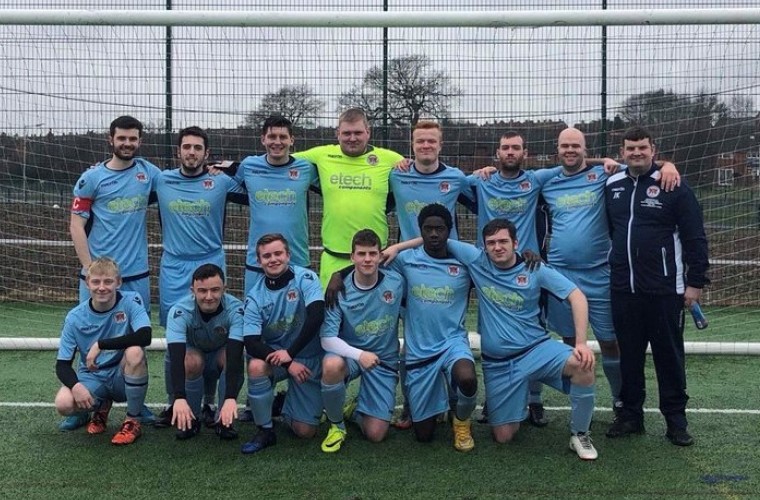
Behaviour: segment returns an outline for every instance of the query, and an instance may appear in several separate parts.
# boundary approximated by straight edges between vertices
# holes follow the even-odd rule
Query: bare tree
[[[315,125],[317,117],[321,114],[325,105],[324,101],[318,98],[312,89],[306,83],[296,85],[286,85],[274,92],[265,94],[256,110],[248,114],[245,119],[245,125],[254,128],[260,127],[269,115],[280,115],[290,120],[294,126],[305,127]]]
[[[427,57],[420,55],[409,55],[388,60],[387,86],[388,98],[388,121],[395,126],[414,126],[421,117],[428,116],[439,119],[448,118],[450,101],[458,97],[461,93],[460,89],[451,84],[449,76],[443,71],[435,70]],[[371,68],[365,73],[362,83],[340,96],[338,105],[342,109],[348,107],[360,107],[366,111],[371,122],[381,121],[384,116],[383,98],[384,82],[382,64]]]
[[[747,118],[751,118],[757,116],[757,110],[753,99],[751,96],[743,95],[733,95],[727,103],[729,116],[736,119]]]

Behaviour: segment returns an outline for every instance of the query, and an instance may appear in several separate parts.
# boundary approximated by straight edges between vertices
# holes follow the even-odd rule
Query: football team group
[[[707,281],[707,243],[699,203],[672,164],[655,161],[655,144],[649,131],[636,126],[622,134],[621,164],[608,158],[587,159],[584,133],[574,128],[564,129],[557,138],[558,167],[524,170],[527,148],[519,132],[504,132],[496,149],[496,164],[469,175],[441,161],[442,129],[438,123],[422,120],[412,128],[413,160],[370,144],[370,127],[362,109],[349,109],[338,117],[337,143],[295,153],[292,124],[280,115],[267,118],[261,130],[262,155],[210,165],[208,135],[198,126],[180,130],[177,145],[178,168],[162,171],[139,155],[143,126],[127,115],[112,121],[108,135],[113,156],[83,173],[74,187],[70,232],[81,267],[80,302],[65,318],[55,371],[62,384],[55,400],[63,431],[85,427],[90,435],[105,432],[112,402],[126,402],[126,418],[111,442],[122,446],[139,439],[144,424],[176,428],[177,439],[192,439],[206,424],[222,439],[237,439],[234,420],[253,421],[258,429],[240,450],[249,455],[276,444],[275,416],[297,436],[311,439],[327,428],[320,448],[327,453],[340,450],[351,422],[369,442],[383,442],[391,426],[411,428],[418,442],[432,441],[437,426],[450,419],[457,451],[474,449],[471,425],[479,384],[465,320],[472,289],[476,292],[485,402],[481,421],[489,423],[496,443],[511,442],[523,420],[540,427],[548,424],[542,401],[543,384],[570,396],[570,449],[585,461],[598,458],[589,431],[595,405],[595,354],[586,343],[589,328],[600,345],[602,369],[613,397],[615,417],[605,436],[615,438],[644,433],[645,361],[647,346],[651,346],[667,440],[678,446],[692,445],[685,413],[687,400],[683,342],[684,308],[696,304]],[[152,340],[146,211],[153,202],[158,205],[163,248],[158,279],[160,324],[166,328],[165,409],[156,417],[145,405],[148,377],[145,349]],[[243,302],[226,291],[224,239],[226,203],[250,205]],[[310,269],[308,197],[322,195],[320,275]],[[458,241],[456,204],[477,214],[476,244]],[[397,214],[400,243],[388,247],[388,212]],[[394,420],[399,380],[405,409]],[[358,378],[358,396],[347,400],[347,384]],[[246,387],[246,408],[239,412],[237,395]],[[287,391],[275,393],[276,383],[287,379]]]

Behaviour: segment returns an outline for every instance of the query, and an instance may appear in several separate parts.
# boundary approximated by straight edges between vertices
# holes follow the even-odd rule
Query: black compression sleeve
[[[238,393],[241,386],[240,381],[243,374],[243,350],[244,346],[243,342],[236,340],[228,340],[226,348],[226,386],[224,399],[237,399]]]
[[[169,352],[170,366],[170,376],[174,391],[174,399],[186,399],[185,384],[185,372],[184,361],[186,353],[186,344],[182,343],[170,343],[167,347]]]
[[[244,338],[245,348],[248,354],[253,357],[258,359],[265,360],[267,356],[275,351],[274,349],[262,342],[260,334],[256,336],[245,336]]]
[[[319,300],[311,303],[306,307],[306,317],[302,329],[298,336],[287,350],[291,358],[295,358],[308,343],[317,336],[324,319],[324,312],[325,306],[324,301]]]
[[[76,372],[72,366],[72,361],[62,360],[57,360],[55,368],[56,372],[56,375],[63,385],[70,389],[79,382]]]
[[[136,346],[145,347],[151,344],[152,330],[150,326],[139,328],[136,332],[122,336],[113,338],[99,340],[98,345],[101,350],[123,350],[129,347]]]

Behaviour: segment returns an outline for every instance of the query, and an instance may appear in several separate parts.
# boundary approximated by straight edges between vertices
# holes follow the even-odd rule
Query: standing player
[[[610,255],[612,315],[620,346],[622,383],[621,398],[623,406],[606,435],[611,438],[644,433],[643,406],[645,398],[645,384],[644,369],[647,345],[651,345],[659,392],[660,410],[667,423],[666,437],[676,446],[690,446],[694,441],[688,431],[685,411],[687,400],[683,333],[684,321],[683,308],[698,303],[703,288],[709,281],[706,274],[709,265],[708,248],[700,206],[691,189],[685,183],[671,192],[663,191],[658,184],[662,174],[653,161],[655,150],[651,134],[643,128],[635,127],[624,132],[621,153],[629,169],[614,176],[607,181],[605,202],[612,240]]]
[[[228,375],[225,401],[220,413],[221,424],[229,427],[237,416],[237,391],[243,345],[251,358],[248,362],[248,398],[251,403],[254,419],[259,431],[252,440],[244,444],[241,451],[245,454],[255,453],[277,443],[272,423],[273,383],[289,378],[289,387],[282,411],[283,418],[298,437],[311,438],[316,434],[322,410],[322,403],[320,386],[322,350],[317,336],[324,317],[324,300],[317,275],[308,269],[289,265],[290,255],[287,241],[280,233],[261,236],[256,246],[258,262],[264,273],[254,283],[246,297],[243,336],[230,336],[227,348]]]
[[[109,143],[113,152],[111,159],[94,166],[81,175],[74,188],[74,198],[71,210],[70,231],[75,250],[83,270],[87,269],[93,259],[102,256],[112,256],[120,266],[122,276],[122,289],[140,293],[145,308],[149,313],[150,297],[146,214],[150,195],[161,172],[156,166],[144,159],[135,156],[141,144],[143,124],[131,116],[120,116],[110,124]],[[88,290],[85,282],[84,275],[80,275],[80,301],[88,300]]]
[[[598,457],[588,432],[594,408],[594,354],[586,345],[587,315],[587,302],[582,292],[558,272],[546,265],[530,272],[521,256],[517,253],[516,226],[507,220],[497,219],[487,224],[482,232],[485,251],[468,244],[448,239],[447,248],[455,258],[468,268],[476,287],[479,301],[479,319],[484,378],[489,417],[494,439],[501,444],[512,440],[527,412],[528,384],[533,381],[539,381],[569,395],[571,400],[570,447],[582,460],[593,460]],[[569,301],[572,309],[576,341],[574,348],[562,343],[552,341],[539,322],[539,302],[542,288]],[[419,239],[399,244],[395,248],[406,248],[419,243]]]
[[[177,425],[177,438],[181,440],[192,438],[200,432],[201,405],[204,388],[204,379],[219,380],[220,401],[225,395],[225,377],[220,377],[225,367],[226,353],[225,347],[229,336],[242,337],[243,321],[243,303],[232,295],[225,293],[224,271],[218,266],[210,263],[199,266],[192,275],[191,295],[186,296],[170,309],[166,332],[172,382],[175,390],[171,425]],[[217,434],[223,439],[234,439],[238,435],[232,428],[217,424]]]
[[[394,165],[403,157],[392,151],[369,145],[370,131],[366,115],[361,109],[352,108],[343,112],[339,118],[337,134],[339,144],[320,146],[293,155],[316,165],[324,204],[321,234],[324,249],[320,262],[320,280],[325,288],[332,274],[350,265],[351,239],[356,232],[364,228],[372,229],[380,238],[383,246],[387,245],[388,233],[387,211],[389,200],[389,175]]]
[[[86,429],[90,435],[105,432],[112,401],[127,402],[127,416],[120,429],[113,437],[111,442],[116,445],[129,445],[141,436],[140,415],[147,391],[148,375],[143,348],[151,343],[151,325],[140,295],[134,292],[120,291],[121,281],[118,265],[110,258],[97,258],[87,266],[85,282],[90,292],[90,299],[82,302],[68,313],[64,322],[56,364],[56,374],[63,385],[55,397],[55,409],[64,416],[94,410],[94,414]],[[80,354],[79,368],[75,371],[71,365],[77,350]]]
[[[235,180],[225,175],[210,175],[206,170],[206,161],[209,155],[208,136],[203,129],[193,126],[181,130],[178,137],[177,156],[180,161],[180,168],[163,171],[156,182],[155,189],[158,201],[163,243],[159,277],[160,308],[159,317],[161,326],[167,326],[167,316],[170,308],[188,295],[188,289],[192,287],[191,275],[202,264],[211,263],[225,270],[225,255],[223,247],[223,233],[227,199],[243,204],[245,200],[244,191]],[[169,369],[169,352],[164,359],[165,384],[168,401],[167,406],[155,423],[158,428],[171,426],[173,396],[172,379]],[[206,381],[206,403],[203,408],[204,420],[208,426],[213,425],[213,406],[217,380],[209,377]]]
[[[576,128],[567,128],[560,133],[558,140],[558,156],[561,162],[562,171],[547,181],[542,188],[542,195],[549,209],[551,233],[547,259],[550,264],[579,287],[588,300],[590,323],[601,350],[603,370],[609,383],[615,409],[619,409],[620,377],[620,355],[612,320],[609,287],[609,267],[607,261],[610,249],[609,230],[604,205],[604,190],[608,176],[602,166],[589,166],[586,161],[586,146],[584,134]],[[547,318],[550,329],[560,334],[568,345],[575,345],[574,330],[571,311],[567,303],[549,294],[547,305]],[[673,164],[666,164],[662,169],[669,174],[661,185],[666,186],[671,179],[677,183],[678,175]]]
[[[321,344],[326,353],[323,360],[321,385],[323,402],[330,428],[321,446],[323,452],[337,452],[346,437],[343,409],[346,397],[346,386],[348,381],[361,377],[361,381],[355,415],[364,435],[372,442],[381,442],[386,436],[394,409],[399,355],[398,320],[405,287],[404,278],[392,271],[379,271],[381,251],[379,238],[372,230],[361,230],[353,237],[351,257],[355,269],[343,280],[345,293],[337,306],[328,310],[321,332]]]
[[[415,160],[409,163],[407,172],[395,169],[390,174],[390,184],[398,218],[400,233],[399,241],[404,241],[420,236],[420,229],[417,218],[421,209],[432,203],[440,203],[448,209],[456,223],[455,209],[457,200],[475,212],[470,188],[466,177],[459,168],[447,166],[439,160],[442,144],[442,131],[439,124],[431,121],[420,121],[415,126],[412,133],[412,144]],[[456,224],[451,228],[451,238],[458,239]]]
[[[87,269],[94,258],[110,256],[117,262],[121,271],[121,289],[139,293],[146,311],[150,312],[150,291],[148,257],[147,226],[146,216],[150,195],[160,174],[160,170],[147,160],[135,156],[141,144],[143,124],[132,116],[120,116],[110,123],[109,142],[113,153],[111,158],[90,168],[81,175],[73,190],[74,198],[71,209],[70,232],[76,253],[83,270]],[[84,424],[83,413],[66,418],[58,427],[62,430],[72,430]],[[80,274],[79,295],[80,302],[90,298],[83,273]],[[154,422],[155,418],[146,406],[140,416],[143,423]]]
[[[282,116],[269,116],[262,126],[261,142],[267,152],[263,155],[246,157],[236,169],[235,179],[246,187],[250,209],[248,247],[245,278],[245,293],[247,293],[262,271],[257,262],[256,243],[263,235],[277,232],[283,234],[290,246],[293,264],[302,267],[310,267],[309,247],[308,206],[308,190],[317,184],[317,175],[316,168],[308,162],[290,155],[294,140],[291,122]]]

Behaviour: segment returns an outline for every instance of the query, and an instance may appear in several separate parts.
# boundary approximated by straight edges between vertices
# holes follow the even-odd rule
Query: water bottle
[[[694,302],[690,308],[690,311],[697,329],[704,329],[708,327],[708,322],[698,302]]]

